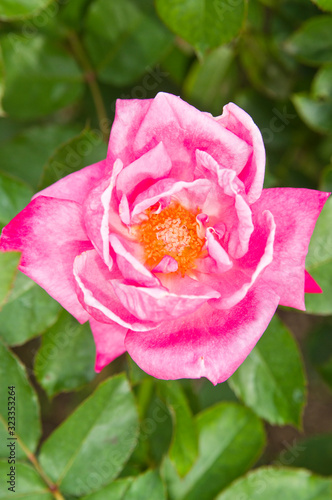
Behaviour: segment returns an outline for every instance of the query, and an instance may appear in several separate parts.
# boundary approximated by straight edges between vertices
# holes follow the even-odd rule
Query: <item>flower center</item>
[[[194,261],[200,256],[205,240],[199,237],[197,233],[198,225],[196,217],[199,212],[193,213],[183,207],[178,203],[172,203],[158,214],[150,208],[146,212],[148,219],[142,222],[137,228],[138,239],[143,246],[145,253],[146,263],[150,268],[154,268],[161,260],[166,255],[170,256],[176,260],[178,264],[178,269],[183,276],[187,270],[194,267]]]

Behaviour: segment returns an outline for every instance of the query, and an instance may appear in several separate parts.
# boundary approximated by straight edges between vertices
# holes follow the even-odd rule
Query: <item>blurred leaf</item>
[[[70,314],[63,310],[60,315],[56,323],[44,333],[41,346],[35,360],[35,370],[36,378],[47,393],[51,397],[60,392],[72,390],[89,382],[94,378],[95,373],[94,369],[95,353],[95,348],[89,324],[80,325]]]
[[[79,170],[84,167],[105,159],[107,152],[107,145],[103,142],[102,135],[100,131],[85,129],[75,137],[60,146],[54,153],[44,166],[43,173],[39,186],[40,191],[41,190],[68,175]]]
[[[79,32],[81,30],[83,21],[88,7],[92,0],[70,0],[70,2],[65,2],[59,16],[60,20],[70,27],[78,31]]]
[[[331,300],[332,292],[332,236],[331,231],[332,209],[332,198],[330,197],[327,201],[319,217],[312,235],[306,260],[306,269],[319,284],[323,291],[323,294],[306,294],[306,309],[308,313],[328,315],[332,313],[332,304]]]
[[[80,132],[77,126],[59,125],[54,124],[52,125],[42,126],[27,128],[13,138],[1,144],[1,169],[13,175],[18,176],[36,189],[40,180],[43,167],[51,155],[57,147],[70,139]]]
[[[34,14],[35,12],[44,8],[50,3],[50,0],[29,0],[28,2],[25,0],[1,0],[0,9],[0,20],[11,21],[28,17]]]
[[[312,0],[318,7],[325,11],[332,11],[332,0]]]
[[[202,54],[208,50],[229,42],[237,36],[244,23],[245,15],[245,0],[239,0],[230,4],[222,0],[217,0],[208,2],[201,0],[156,0],[156,9],[161,18],[168,27],[178,35],[194,46],[197,51]]]
[[[299,428],[301,422],[301,416],[305,402],[306,389],[305,384],[304,369],[298,348],[291,334],[276,315],[275,315],[266,331],[243,363],[229,380],[229,384],[237,396],[258,415],[272,424],[280,425],[293,424]]]
[[[332,318],[326,318],[323,322],[313,329],[309,337],[308,342],[309,352],[312,363],[325,381],[330,387],[332,389]]]
[[[0,311],[6,300],[9,294],[14,282],[15,277],[17,272],[18,266],[21,256],[21,252],[0,252]]]
[[[1,38],[5,72],[5,90],[2,104],[5,112],[17,119],[29,120],[49,114],[78,100],[83,91],[83,76],[74,59],[62,48],[55,43],[39,35],[29,38],[19,35],[10,34]]]
[[[292,101],[298,113],[302,119],[309,127],[318,132],[331,133],[332,129],[332,99],[324,100],[318,100],[312,97],[307,93],[299,93],[292,96]]]
[[[331,35],[332,29],[332,16],[326,15],[322,15],[310,19],[303,24],[299,30],[294,33],[286,43],[285,47],[288,52],[302,62],[305,63],[316,66],[320,65],[321,63],[332,62],[332,39]]]
[[[308,469],[315,473],[326,476],[332,475],[332,434],[325,434],[323,435],[319,435],[313,436],[298,442],[292,447],[287,450],[284,450],[279,456],[278,462],[288,466]]]
[[[0,476],[5,479],[0,482],[0,499],[9,499],[13,497],[20,498],[24,498],[24,500],[37,500],[55,500],[52,494],[48,489],[45,483],[36,471],[28,464],[16,462],[15,465],[15,493],[7,490],[10,486],[6,481],[11,479],[7,476],[10,470],[10,465],[5,461],[0,461]]]
[[[0,171],[0,226],[4,226],[22,210],[30,201],[33,193],[32,189],[24,183],[5,174]]]
[[[304,500],[330,500],[332,492],[332,480],[316,476],[307,471],[303,470],[280,469],[268,467],[255,470],[239,480],[222,493],[216,500],[252,499],[259,500],[278,500],[282,499],[287,500],[299,499]]]
[[[8,345],[17,345],[25,343],[28,340],[42,333],[48,328],[55,323],[60,310],[60,305],[32,280],[20,272],[18,272],[14,285],[0,314],[0,336]]]
[[[321,176],[319,188],[320,190],[328,192],[332,192],[332,166],[328,166],[321,172]]]
[[[8,387],[15,386],[15,406],[16,410],[15,421],[15,434],[19,439],[16,443],[16,459],[24,458],[26,450],[30,453],[34,453],[37,447],[41,433],[41,428],[39,418],[39,406],[37,396],[34,390],[28,380],[25,368],[17,358],[0,342],[0,382],[2,389],[0,393],[0,441],[1,445],[0,454],[1,457],[8,457],[7,438],[11,437],[8,433]],[[25,448],[21,448],[21,441]]]
[[[129,457],[136,443],[138,428],[138,419],[134,399],[127,381],[124,375],[118,375],[100,384],[93,394],[78,407],[61,426],[56,429],[42,445],[40,455],[40,462],[46,474],[59,485],[63,493],[78,496],[90,493],[111,482],[118,474]]]
[[[172,416],[173,424],[173,436],[169,454],[171,460],[175,466],[178,473],[181,477],[187,474],[197,459],[198,453],[198,438],[195,423],[186,397],[179,383],[175,381],[169,382],[159,382],[159,386],[169,408]]]
[[[198,459],[188,474],[181,481],[169,459],[164,461],[164,477],[167,484],[170,500],[213,500],[218,492],[251,467],[259,457],[265,442],[265,436],[262,423],[248,408],[234,404],[222,403],[206,410],[197,416],[197,426],[199,433],[199,455]]]
[[[228,101],[227,96],[231,96],[230,95],[235,83],[235,78],[229,78],[229,74],[232,63],[234,59],[234,52],[228,47],[222,46],[208,54],[203,61],[195,61],[189,71],[186,79],[184,83],[184,92],[188,101],[197,104],[200,109],[208,110],[215,115],[221,114],[222,108]]]
[[[320,68],[315,77],[313,81],[312,89],[312,93],[314,98],[330,99],[332,100],[332,64],[328,64]]]
[[[135,478],[128,478],[116,481],[112,483],[96,493],[86,496],[81,500],[103,500],[107,499],[116,500],[166,500],[165,491],[163,484],[157,472],[149,470],[146,473]]]
[[[147,90],[155,89],[159,83],[159,79],[164,78],[163,73],[155,72],[151,69],[166,53],[171,46],[173,40],[173,36],[158,19],[155,15],[152,2],[141,2],[130,0],[123,0],[119,2],[115,0],[97,0],[91,4],[86,20],[86,28],[85,43],[92,61],[101,81],[118,86],[128,85],[134,82],[147,71],[148,71],[142,82],[142,91],[144,95],[135,96],[142,98],[146,97]],[[112,19],[112,29],[109,28],[109,19]],[[143,5],[149,8],[142,9]]]
[[[111,483],[104,488],[96,492],[86,496],[80,500],[103,500],[107,499],[116,500],[124,500],[126,499],[125,495],[128,490],[134,479],[134,478],[129,477],[124,479],[120,479]]]

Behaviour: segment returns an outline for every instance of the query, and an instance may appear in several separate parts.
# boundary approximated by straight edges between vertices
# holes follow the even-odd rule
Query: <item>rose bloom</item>
[[[263,189],[265,153],[261,134],[249,115],[233,103],[226,105],[221,116],[215,118],[194,108],[175,96],[161,92],[152,100],[119,100],[111,133],[107,159],[68,176],[35,195],[31,203],[3,229],[0,244],[1,251],[17,250],[22,252],[20,270],[35,281],[82,323],[89,319],[97,348],[96,365],[97,371],[126,351],[143,370],[156,378],[169,379],[207,377],[215,384],[226,380],[247,357],[267,327],[279,304],[305,310],[304,292],[319,293],[321,289],[305,270],[305,258],[314,225],[329,194],[313,190],[284,188]]]

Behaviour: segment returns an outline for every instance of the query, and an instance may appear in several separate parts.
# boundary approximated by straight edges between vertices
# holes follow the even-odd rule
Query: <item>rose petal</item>
[[[165,255],[154,269],[152,270],[153,272],[170,273],[176,272],[178,269],[178,262],[172,257],[168,255]]]
[[[195,149],[206,151],[210,154],[223,166],[240,172],[246,165],[252,149],[247,143],[225,128],[220,126],[210,115],[201,112],[174,95],[163,93],[159,93],[149,106],[137,131],[134,141],[135,154],[141,155],[155,146],[162,141],[172,161],[173,166],[171,176],[180,180],[193,181],[193,166],[195,162]]]
[[[73,268],[74,275],[77,285],[76,289],[78,297],[82,305],[91,316],[96,320],[100,322],[113,324],[114,322],[125,328],[137,331],[145,331],[154,327],[156,323],[146,322],[139,322],[121,303],[114,292],[112,284],[112,279],[119,279],[122,275],[117,271],[112,271],[111,273],[95,250],[90,250],[76,257]]]
[[[216,118],[217,122],[240,138],[252,147],[252,152],[246,164],[239,174],[239,178],[245,183],[249,203],[254,203],[260,196],[263,186],[265,170],[265,150],[262,135],[250,116],[243,110],[233,103],[230,103],[223,107],[223,114]]]
[[[281,297],[280,301],[281,305],[298,308],[296,309],[305,310],[304,296],[305,260],[310,239],[317,219],[330,193],[306,189],[284,188],[275,188],[273,189],[264,189],[261,197],[252,207],[253,212],[258,213],[266,209],[272,211],[276,224],[276,232],[273,262],[264,272],[263,278],[267,283]]]
[[[197,378],[205,376],[214,384],[221,383],[230,377],[251,351],[267,327],[272,318],[278,304],[279,298],[273,291],[255,286],[239,304],[226,311],[219,311],[206,304],[193,313],[180,319],[167,321],[157,328],[148,332],[140,333],[128,331],[125,341],[125,345],[131,357],[145,372],[157,378],[166,379]]]
[[[218,292],[186,276],[181,279],[181,293],[173,293],[162,287],[152,287],[148,288],[129,285],[119,280],[113,280],[112,284],[115,292],[124,307],[140,320],[158,322],[183,316],[191,313],[198,308],[208,300],[221,296]]]
[[[51,197],[61,199],[70,200],[82,204],[90,190],[105,176],[108,168],[108,164],[106,160],[101,161],[101,162],[91,165],[71,174],[70,174],[48,187],[34,195],[33,199],[39,196]]]
[[[116,188],[118,192],[127,194],[126,195],[128,199],[136,191],[136,195],[148,187],[147,183],[153,179],[159,179],[168,175],[172,167],[172,164],[163,143],[159,143],[156,147],[149,151],[145,154],[122,170],[118,176],[116,183]]]
[[[81,221],[81,208],[76,202],[40,196],[34,200],[9,223],[3,230],[0,242],[0,251],[18,250],[22,252],[22,256],[19,269],[42,287],[80,322],[86,322],[89,316],[78,301],[75,290],[75,283],[72,272],[73,264],[76,255],[87,249],[92,248]]]
[[[99,372],[108,364],[116,358],[126,352],[126,349],[124,343],[125,336],[128,330],[114,322],[106,324],[97,321],[91,318],[90,323],[91,328],[96,346],[96,354],[95,371]]]
[[[221,245],[214,237],[214,232],[213,228],[208,228],[206,232],[207,244],[207,249],[211,258],[215,261],[216,267],[216,272],[222,273],[227,271],[232,268],[233,264],[232,260],[229,257],[227,253]]]
[[[323,291],[316,281],[313,278],[305,269],[305,293],[313,293],[318,294],[323,293]]]

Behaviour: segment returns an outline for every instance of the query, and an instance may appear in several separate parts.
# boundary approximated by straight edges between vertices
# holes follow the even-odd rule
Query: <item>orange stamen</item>
[[[144,248],[146,261],[145,264],[152,269],[160,262],[165,255],[169,255],[178,262],[178,269],[183,276],[187,270],[193,268],[195,260],[201,255],[205,239],[199,238],[197,233],[198,225],[196,217],[199,212],[193,213],[182,206],[178,203],[172,203],[158,214],[155,214],[151,208],[146,211],[148,218],[135,228],[138,240]]]

